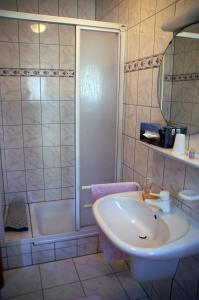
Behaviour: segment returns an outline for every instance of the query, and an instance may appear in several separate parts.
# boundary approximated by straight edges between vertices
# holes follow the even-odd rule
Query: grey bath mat
[[[9,204],[8,209],[7,216],[5,222],[5,230],[8,231],[28,231],[28,223],[26,209],[25,203],[21,201],[17,201]]]

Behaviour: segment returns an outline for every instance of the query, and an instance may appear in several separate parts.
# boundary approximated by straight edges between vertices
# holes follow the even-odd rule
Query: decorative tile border
[[[163,57],[164,54],[157,54],[159,55],[155,55],[148,57],[143,58],[128,62],[125,64],[124,71],[125,73],[148,69],[155,68],[159,67],[161,64]]]
[[[24,68],[0,68],[0,76],[32,76],[51,77],[74,77],[75,75],[75,70],[69,69],[42,69]]]
[[[169,75],[165,74],[164,77],[164,81],[192,81],[199,80],[199,73],[189,73],[185,74],[171,75]]]

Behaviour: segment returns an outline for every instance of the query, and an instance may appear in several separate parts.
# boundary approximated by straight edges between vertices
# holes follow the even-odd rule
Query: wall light
[[[42,24],[34,24],[30,26],[32,31],[35,33],[41,33],[45,31],[46,30],[46,26]]]

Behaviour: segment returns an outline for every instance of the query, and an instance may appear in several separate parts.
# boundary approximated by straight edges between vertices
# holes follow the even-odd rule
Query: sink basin
[[[174,205],[171,204],[171,213],[165,214],[159,210],[144,203],[141,199],[141,192],[128,192],[126,193],[114,194],[106,196],[97,200],[93,206],[93,210],[94,216],[100,228],[115,246],[129,254],[133,267],[134,277],[140,281],[145,281],[171,277],[175,272],[180,257],[196,254],[199,250],[199,224]],[[155,275],[152,274],[152,269],[155,270]],[[155,269],[161,269],[161,272]]]

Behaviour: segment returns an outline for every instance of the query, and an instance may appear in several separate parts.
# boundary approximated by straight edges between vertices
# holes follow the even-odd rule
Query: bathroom
[[[0,10],[9,10],[9,18],[0,18],[0,69],[1,103],[0,138],[1,150],[0,197],[2,209],[6,212],[8,205],[16,200],[24,201],[28,219],[28,231],[15,232],[9,231],[4,232],[3,220],[0,216],[1,252],[5,286],[1,290],[2,299],[83,299],[92,295],[99,299],[173,299],[199,299],[199,256],[195,254],[180,260],[176,273],[173,278],[139,282],[132,277],[129,264],[126,260],[107,261],[101,253],[98,231],[90,206],[90,190],[80,188],[96,183],[104,183],[117,181],[136,182],[143,188],[147,185],[148,178],[162,189],[169,191],[176,204],[195,220],[199,222],[199,209],[198,202],[188,204],[178,200],[179,190],[188,189],[199,192],[199,173],[198,169],[153,149],[140,141],[140,122],[160,123],[166,125],[160,109],[158,85],[160,67],[164,53],[173,37],[173,32],[162,31],[161,26],[174,17],[182,15],[199,3],[195,0],[20,0],[0,0]],[[84,101],[84,95],[91,100],[95,97],[92,91],[100,93],[100,80],[91,92],[77,88],[81,80],[88,79],[84,86],[91,88],[93,76],[97,77],[97,73],[91,74],[92,78],[82,76],[83,50],[96,62],[106,81],[106,95],[112,103],[109,107],[106,102],[100,111],[97,105],[97,113],[82,109],[77,99]],[[199,134],[187,134],[186,147],[198,150]],[[105,139],[98,143],[102,136],[96,133],[99,125],[103,124],[102,131],[107,133]],[[91,169],[91,160],[95,160],[100,174]],[[107,123],[103,117],[107,112],[112,116]],[[101,164],[100,150],[105,154],[103,164]],[[84,150],[87,159],[85,163],[81,159]],[[80,170],[80,164],[86,168],[86,174]],[[131,62],[140,66],[133,69]],[[80,118],[80,113],[85,114],[87,118]],[[153,63],[144,68],[150,59]],[[92,141],[86,138],[91,133]],[[85,40],[84,49],[80,47]],[[92,151],[96,144],[99,148]],[[46,15],[47,19],[38,17]],[[92,102],[86,103],[91,106]]]

